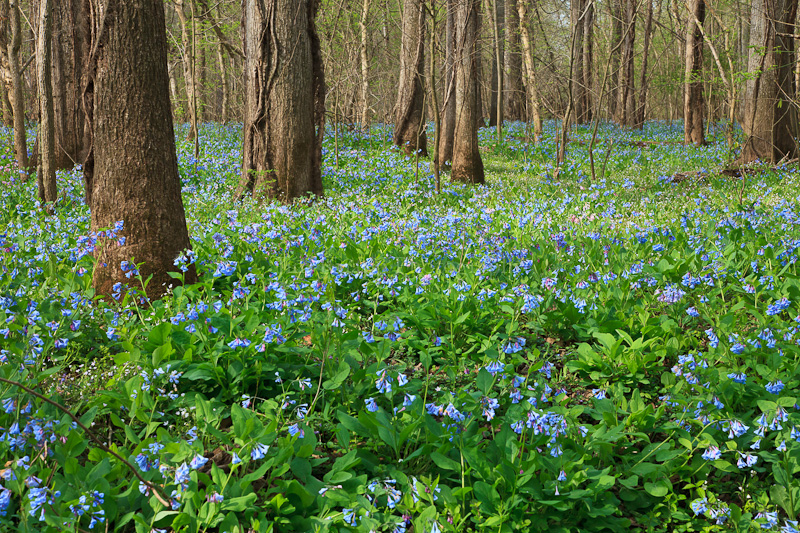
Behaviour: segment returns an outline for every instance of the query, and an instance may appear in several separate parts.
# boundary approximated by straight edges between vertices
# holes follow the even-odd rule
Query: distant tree
[[[519,17],[517,7],[518,0],[505,0],[505,23],[504,74],[504,115],[509,120],[521,120],[524,115],[524,99],[525,91],[522,80],[523,71],[519,27]]]
[[[52,210],[57,197],[57,192],[55,160],[55,134],[53,96],[51,43],[52,35],[52,0],[42,0],[39,6],[39,15],[36,52],[37,60],[37,83],[40,89],[39,108],[39,132],[37,140],[40,147],[37,175],[39,197],[42,203],[48,210]]]
[[[455,24],[456,34],[454,55],[456,76],[455,91],[455,111],[456,117],[451,178],[456,181],[482,185],[485,180],[483,163],[480,155],[478,143],[478,126],[480,113],[477,100],[478,86],[476,74],[479,60],[476,47],[479,27],[479,0],[454,0],[455,8]]]
[[[703,39],[701,27],[705,19],[705,0],[691,0],[689,5],[690,14],[687,20],[685,55],[684,121],[684,140],[685,144],[705,145],[703,119],[704,110],[703,81],[702,77],[703,67]]]
[[[455,4],[452,0],[448,0],[445,5],[445,57],[443,83],[443,93],[441,117],[441,131],[436,132],[439,137],[439,147],[438,158],[441,165],[448,165],[452,163],[454,135],[456,118],[455,67],[455,34]]]
[[[423,126],[425,120],[423,75],[425,66],[425,12],[422,5],[422,0],[404,0],[401,46],[399,86],[396,106],[395,125],[393,140],[394,144],[402,148],[406,154],[413,154],[419,150],[421,154],[427,156],[427,137]]]
[[[752,5],[750,29],[750,49],[748,67],[749,74],[744,95],[744,112],[743,129],[746,137],[740,158],[743,163],[759,160],[774,163],[786,158],[798,158],[797,138],[798,134],[798,119],[795,105],[792,101],[794,94],[793,79],[795,63],[794,36],[798,0],[755,0]]]
[[[2,63],[3,78],[13,116],[14,138],[14,148],[18,168],[27,172],[29,163],[25,124],[25,112],[24,83],[22,78],[19,58],[22,41],[19,0],[0,0],[0,45],[5,49],[0,52]]]
[[[634,59],[635,32],[636,24],[637,0],[620,0],[621,4],[622,28],[621,56],[617,87],[617,100],[615,108],[615,121],[619,124],[625,126],[633,126],[635,119],[636,105]]]
[[[93,283],[96,293],[107,297],[113,294],[116,283],[138,286],[139,282],[133,276],[128,277],[122,268],[122,261],[135,261],[144,280],[152,276],[147,288],[149,298],[159,298],[176,282],[167,273],[176,270],[174,260],[190,246],[181,194],[168,85],[164,0],[108,0],[101,17],[98,13],[92,23],[93,41],[97,43],[96,54],[90,58],[86,101],[90,108],[93,143],[85,168],[93,188],[91,196],[91,229],[96,232],[114,227],[121,220],[124,226],[115,239],[101,239],[97,246]],[[193,282],[196,276],[193,264],[186,273],[186,282]]]
[[[320,0],[244,0],[245,106],[243,162],[240,194],[246,190],[257,196],[263,196],[289,202],[309,194],[321,195],[323,191],[321,176],[321,151],[324,128],[324,80],[319,40],[314,24]]]

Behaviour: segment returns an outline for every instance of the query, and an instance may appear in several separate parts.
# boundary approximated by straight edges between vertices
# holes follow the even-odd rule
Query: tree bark
[[[39,196],[43,206],[47,211],[52,213],[57,196],[57,189],[55,169],[55,133],[54,122],[53,89],[51,71],[52,5],[51,0],[43,0],[39,6],[38,36],[36,49],[37,61],[37,80],[40,90],[39,102],[40,106],[40,118],[38,139],[40,147],[40,155],[37,176]]]
[[[20,71],[19,54],[21,46],[21,29],[19,0],[11,0],[9,4],[9,17],[11,29],[11,39],[8,44],[8,53],[12,83],[12,89],[10,97],[14,118],[14,139],[16,159],[20,170],[28,171],[29,164],[25,125],[25,110],[23,86],[23,82]]]
[[[593,41],[594,19],[594,4],[595,0],[588,0],[585,7],[582,52],[583,55],[582,60],[583,71],[582,76],[584,89],[583,92],[583,106],[584,114],[582,119],[583,123],[591,122],[593,117],[593,101],[592,96],[594,68],[594,45]]]
[[[522,59],[520,43],[519,18],[517,7],[518,0],[505,0],[505,51],[504,64],[505,68],[504,79],[504,116],[510,120],[521,120],[524,114],[524,98],[525,92],[522,81]]]
[[[455,3],[451,0],[447,0],[446,5],[445,36],[445,59],[442,107],[441,132],[437,131],[439,138],[439,144],[438,159],[441,166],[449,166],[452,160],[454,135],[456,118],[455,88]]]
[[[617,103],[619,99],[620,83],[621,79],[620,68],[621,51],[623,46],[623,5],[624,0],[610,0],[609,5],[610,14],[612,21],[612,36],[609,45],[611,49],[611,84],[609,92],[609,114],[615,121],[617,116]]]
[[[321,163],[322,136],[324,132],[324,81],[319,39],[316,32],[315,21],[319,0],[244,0],[245,107],[243,163],[240,193],[247,189],[254,195],[289,202],[309,194],[322,196]]]
[[[89,14],[83,0],[59,0],[53,4],[52,72],[55,148],[55,165],[57,169],[68,169],[83,161],[89,149],[89,134],[81,101],[81,78],[88,60],[90,43],[90,31],[88,27]]]
[[[703,38],[698,23],[702,25],[705,19],[705,0],[692,0],[689,6],[691,12],[687,20],[687,26],[685,52],[684,116],[684,144],[705,145],[703,120],[704,108],[703,83],[702,77],[703,65]]]
[[[636,108],[636,101],[634,83],[634,56],[636,9],[636,0],[622,0],[623,8],[623,27],[622,46],[618,88],[618,96],[615,120],[618,124],[632,127]]]
[[[182,57],[184,69],[184,76],[186,88],[187,100],[187,114],[189,118],[190,129],[187,135],[187,140],[193,140],[198,136],[197,121],[196,87],[195,72],[195,59],[193,43],[194,35],[190,39],[189,32],[189,24],[184,4],[184,0],[175,0],[175,11],[180,22],[181,34]]]
[[[490,92],[491,96],[489,111],[489,127],[502,126],[503,117],[502,100],[503,75],[504,69],[503,65],[504,51],[504,22],[505,16],[504,9],[505,7],[504,0],[488,0],[487,5],[492,14],[490,18],[493,35],[491,86]]]
[[[795,158],[799,155],[795,138],[798,134],[798,121],[796,109],[790,100],[794,92],[793,84],[794,50],[794,26],[798,4],[797,0],[755,0],[752,5],[750,32],[750,52],[748,66],[749,75],[746,84],[744,99],[744,117],[743,128],[746,138],[739,161],[745,163],[757,160],[774,163],[786,158]]]
[[[190,246],[181,194],[168,87],[166,26],[163,0],[109,0],[102,13],[92,12],[92,34],[97,45],[89,64],[88,76],[89,88],[85,102],[92,107],[86,112],[92,124],[93,146],[88,158],[92,162],[91,229],[99,235],[93,281],[95,292],[109,298],[124,284],[141,289],[141,282],[133,276],[127,277],[121,267],[123,261],[136,262],[142,279],[151,278],[145,290],[149,298],[159,298],[177,283],[167,272],[178,270],[173,261]],[[192,263],[185,274],[185,283],[193,283],[197,277]],[[113,229],[121,220],[123,225],[112,238]]]
[[[478,146],[478,127],[479,111],[477,107],[477,81],[476,72],[479,59],[476,46],[479,27],[479,0],[456,0],[456,44],[455,49],[456,69],[456,122],[454,138],[454,148],[451,180],[474,184],[481,184],[485,182],[484,169]]]
[[[362,8],[362,12],[359,24],[360,30],[360,53],[361,85],[361,106],[360,123],[362,131],[368,132],[370,127],[369,120],[369,72],[368,49],[368,34],[367,21],[369,13],[370,4],[370,0],[363,0]]]
[[[646,105],[649,85],[647,75],[649,52],[652,39],[653,5],[653,0],[648,0],[648,9],[645,27],[642,64],[641,65],[639,81],[639,89],[638,106],[636,110],[634,121],[634,127],[638,129],[643,129],[645,118]],[[660,15],[661,4],[659,4],[659,13]]]
[[[522,0],[518,5],[519,17],[519,25],[525,72],[525,84],[527,95],[527,103],[529,111],[529,115],[528,120],[533,120],[534,134],[534,142],[537,143],[541,140],[542,132],[542,122],[540,112],[540,105],[536,77],[536,71],[534,61],[533,50],[531,42],[527,19],[527,4]]]
[[[425,12],[422,5],[422,0],[404,0],[401,47],[399,87],[397,100],[393,141],[395,145],[401,147],[408,156],[418,152],[427,157],[427,138],[423,126],[425,121],[423,76],[424,70]]]
[[[220,119],[223,124],[227,124],[229,112],[229,87],[228,74],[224,56],[222,43],[220,41],[217,51],[217,57],[221,75],[221,91],[220,114]]]

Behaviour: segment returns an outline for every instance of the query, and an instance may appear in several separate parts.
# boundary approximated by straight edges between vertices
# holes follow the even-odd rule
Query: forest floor
[[[487,186],[454,185],[443,173],[441,194],[436,195],[428,159],[417,161],[391,149],[379,124],[367,135],[340,129],[337,142],[331,130],[324,144],[325,199],[288,206],[233,199],[240,170],[241,126],[203,125],[198,161],[184,140],[178,146],[187,218],[200,281],[146,307],[128,292],[109,304],[92,298],[92,241],[79,171],[59,174],[59,209],[48,217],[37,206],[35,183],[20,183],[8,141],[2,145],[0,227],[0,527],[23,531],[356,531],[795,531],[800,505],[800,416],[798,412],[800,292],[798,273],[800,175],[796,165],[754,169],[743,178],[722,173],[733,159],[720,128],[706,147],[684,147],[682,124],[653,122],[637,133],[602,124],[590,158],[590,129],[575,131],[564,165],[555,177],[556,124],[548,122],[543,143],[528,145],[522,123],[507,125],[505,143],[496,143],[493,129],[480,130]]]

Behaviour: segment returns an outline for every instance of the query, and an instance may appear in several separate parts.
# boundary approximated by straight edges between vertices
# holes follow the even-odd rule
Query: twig
[[[55,407],[69,416],[89,437],[93,441],[102,449],[115,457],[128,467],[139,480],[153,490],[156,497],[165,507],[170,508],[169,499],[162,488],[146,480],[138,473],[133,465],[123,457],[106,445],[85,426],[76,415],[72,413],[69,409],[22,384],[22,383],[0,377],[0,382],[6,383],[15,386]]]

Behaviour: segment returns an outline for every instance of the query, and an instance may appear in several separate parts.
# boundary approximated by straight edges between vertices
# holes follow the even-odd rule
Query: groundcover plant
[[[800,294],[797,263],[800,185],[796,166],[756,169],[742,178],[716,172],[731,159],[719,127],[717,142],[701,148],[682,146],[682,124],[650,122],[641,133],[602,124],[590,171],[590,129],[578,129],[559,173],[554,167],[558,124],[548,123],[540,145],[525,144],[524,124],[507,124],[502,146],[488,129],[480,131],[488,185],[471,187],[445,183],[437,196],[428,163],[389,149],[389,127],[374,126],[368,135],[340,130],[325,137],[324,161],[325,198],[288,206],[233,198],[239,174],[241,127],[204,125],[199,160],[179,141],[180,168],[193,252],[175,259],[175,277],[194,261],[200,280],[148,305],[139,292],[120,287],[110,302],[95,298],[90,288],[94,245],[79,172],[59,174],[60,199],[52,216],[39,209],[34,183],[23,183],[4,142],[0,215],[0,529],[17,531],[602,531],[796,531],[800,502],[800,429],[797,403]],[[123,267],[132,279],[139,276],[135,257]],[[125,220],[101,235],[113,238]]]

